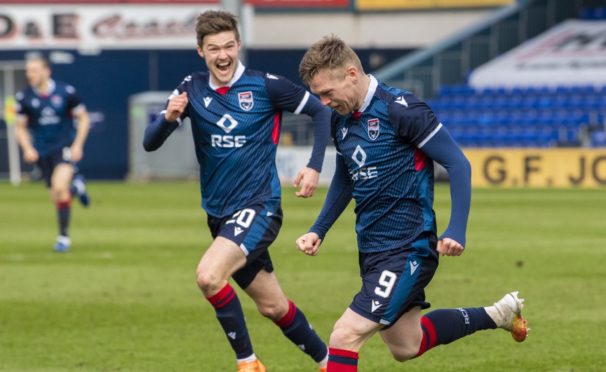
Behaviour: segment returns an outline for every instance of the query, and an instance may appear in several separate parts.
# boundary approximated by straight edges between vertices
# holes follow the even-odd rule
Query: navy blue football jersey
[[[32,135],[33,145],[41,157],[45,156],[72,144],[76,134],[76,130],[74,125],[73,112],[81,103],[74,87],[51,79],[48,94],[42,94],[30,86],[16,95],[17,107],[17,114],[27,117],[28,127]]]
[[[202,206],[209,215],[216,217],[227,216],[248,205],[272,199],[279,200],[281,193],[280,184],[275,163],[276,152],[280,131],[282,110],[299,113],[311,95],[303,88],[281,77],[249,69],[240,64],[227,91],[220,93],[210,84],[208,72],[198,72],[186,77],[173,93],[175,96],[187,91],[189,102],[181,118],[190,117],[196,153],[200,168],[200,177],[202,197]]]
[[[435,218],[433,207],[433,162],[418,149],[442,127],[429,107],[409,92],[380,84],[372,76],[369,90],[360,113],[346,116],[333,112],[332,123],[332,133],[338,154],[337,161],[343,162],[348,171],[352,188],[352,195],[356,202],[356,228],[359,250],[363,252],[382,251],[404,246],[412,241],[425,231],[436,233]]]

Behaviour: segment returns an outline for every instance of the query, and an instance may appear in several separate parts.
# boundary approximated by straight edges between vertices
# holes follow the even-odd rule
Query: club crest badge
[[[240,107],[245,111],[249,111],[253,108],[254,104],[253,95],[251,91],[245,91],[247,92],[242,92],[238,93],[238,98]]]
[[[378,138],[380,131],[380,123],[378,118],[372,118],[374,119],[369,119],[367,122],[367,130],[368,136],[371,140],[375,140]]]
[[[51,100],[52,105],[56,107],[60,107],[62,105],[63,101],[62,97],[58,95],[53,95],[50,100]]]

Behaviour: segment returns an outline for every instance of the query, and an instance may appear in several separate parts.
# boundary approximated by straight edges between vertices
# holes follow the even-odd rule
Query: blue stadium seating
[[[604,132],[606,121],[606,87],[581,86],[537,87],[517,87],[509,89],[502,87],[494,87],[478,90],[470,86],[457,85],[440,87],[438,96],[427,102],[458,142],[464,147],[546,147],[579,145],[584,131],[596,134],[591,136],[591,146],[606,146],[606,140],[602,140],[600,132]]]
[[[592,147],[605,147],[606,145],[606,132],[604,131],[600,131],[592,133],[591,139],[591,143]]]
[[[584,20],[602,20],[606,19],[606,6],[601,6],[603,7],[582,8],[580,12],[579,17]]]

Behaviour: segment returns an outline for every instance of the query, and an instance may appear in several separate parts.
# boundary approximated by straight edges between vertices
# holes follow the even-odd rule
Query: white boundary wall
[[[307,164],[312,148],[307,146],[301,147],[290,147],[278,146],[276,161],[278,172],[282,185],[287,186],[292,185],[299,170],[303,169]],[[335,171],[336,157],[336,151],[334,147],[330,146],[326,150],[324,161],[319,183],[321,185],[329,185]]]

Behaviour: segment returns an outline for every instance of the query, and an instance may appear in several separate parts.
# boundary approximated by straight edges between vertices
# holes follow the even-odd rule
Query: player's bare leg
[[[282,318],[288,312],[289,306],[287,298],[280,286],[274,273],[269,273],[262,269],[256,276],[249,286],[245,290],[248,295],[255,301],[258,311],[264,316],[275,322]]]
[[[331,334],[329,344],[329,350],[328,371],[357,371],[357,364],[359,351],[365,342],[383,326],[367,319],[348,308],[336,323]]]
[[[238,366],[238,371],[257,372],[264,372],[265,368],[256,358],[248,332],[242,308],[238,297],[228,281],[234,272],[245,265],[246,258],[243,252],[234,242],[222,237],[217,237],[202,257],[197,268],[197,284],[215,310],[217,318],[221,325],[230,344],[236,355]]]
[[[421,319],[421,311],[419,306],[413,308],[400,317],[390,328],[381,331],[380,334],[385,344],[386,344],[395,360],[402,362],[415,357],[419,351],[423,335],[420,321]]]
[[[70,189],[70,183],[72,178],[74,174],[74,169],[73,165],[66,163],[61,163],[56,166],[53,172],[51,179],[51,197],[54,203],[68,200],[71,198]]]
[[[250,297],[254,300],[260,313],[271,320],[280,327],[284,335],[311,357],[318,365],[321,371],[326,367],[327,359],[327,350],[325,345],[313,330],[302,311],[291,301],[289,301],[280,286],[275,274],[262,270],[257,273],[255,278],[245,290]]]
[[[59,235],[55,244],[54,250],[57,252],[66,252],[69,248],[71,244],[68,233],[71,210],[71,200],[70,185],[74,172],[74,168],[71,164],[61,163],[56,166],[52,173],[51,180],[50,196],[57,209],[57,213],[59,229]]]
[[[379,330],[382,326],[365,318],[348,308],[347,308],[343,315],[339,318],[334,326],[331,334],[329,343],[330,347],[343,348],[349,350],[358,352],[366,341],[375,333]]]
[[[196,272],[198,285],[206,297],[214,295],[226,285],[229,279],[234,272],[245,265],[246,261],[246,257],[240,248],[233,242],[225,238],[218,236],[204,254],[199,263]]]

